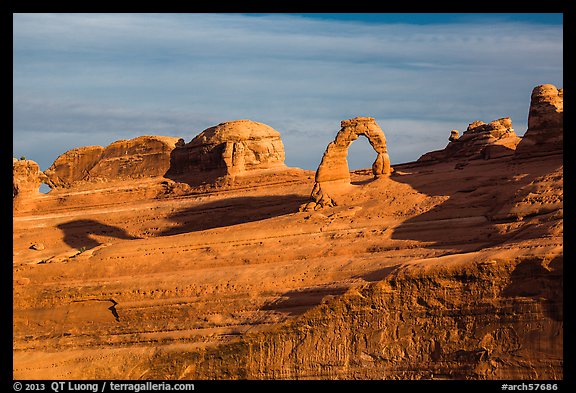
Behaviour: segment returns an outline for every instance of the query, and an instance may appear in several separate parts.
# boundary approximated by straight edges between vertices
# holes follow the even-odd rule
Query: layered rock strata
[[[519,258],[517,262],[491,260],[457,265],[448,260],[446,266],[429,266],[425,263],[404,266],[382,281],[349,291],[342,296],[317,307],[301,317],[271,331],[245,336],[242,341],[203,352],[189,353],[179,358],[167,352],[160,355],[156,361],[166,364],[179,364],[173,375],[166,368],[152,378],[218,379],[223,378],[262,379],[306,379],[311,377],[326,379],[561,379],[563,337],[561,285],[564,259],[560,256],[551,261],[537,258]]]

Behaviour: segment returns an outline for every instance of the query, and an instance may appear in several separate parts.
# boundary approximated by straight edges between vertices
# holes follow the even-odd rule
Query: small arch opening
[[[360,169],[371,169],[373,164],[377,157],[377,153],[371,145],[367,137],[360,135],[356,140],[352,142],[348,149],[348,153],[347,158],[349,171]]]
[[[52,190],[47,184],[43,183],[40,185],[39,192],[42,194],[47,194]]]

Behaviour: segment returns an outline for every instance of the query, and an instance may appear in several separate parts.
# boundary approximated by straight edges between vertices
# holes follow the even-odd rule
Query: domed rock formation
[[[528,128],[516,150],[516,155],[538,155],[563,151],[563,88],[557,89],[554,85],[548,84],[544,84],[534,88],[531,95],[531,101],[528,122]]]
[[[221,177],[233,178],[237,176],[257,171],[278,168],[285,168],[284,160],[285,156],[284,148],[279,132],[265,124],[248,120],[237,120],[221,123],[205,130],[186,144],[173,151],[170,170],[168,175],[183,176],[195,179],[200,182],[204,180],[211,180]]]
[[[67,188],[79,181],[99,180],[104,181],[129,178],[136,178],[162,176],[166,173],[170,165],[170,155],[172,151],[181,140],[180,138],[160,136],[141,136],[133,139],[116,141],[105,148],[98,146],[90,146],[77,148],[66,152],[57,158],[52,166],[44,172],[47,177],[46,183],[55,188]]]
[[[449,139],[450,143],[442,150],[435,151],[426,153],[419,158],[417,162],[435,161],[449,161],[457,159],[459,160],[488,159],[512,155],[521,139],[515,133],[512,127],[512,123],[510,117],[506,117],[491,122],[487,124],[481,121],[476,121],[470,124],[465,132],[458,138],[456,132],[456,138],[453,130]]]
[[[38,195],[41,184],[45,179],[45,176],[37,163],[31,160],[21,160],[13,159],[13,207],[17,209],[21,205],[22,201]]]
[[[377,157],[372,166],[372,171],[375,178],[389,175],[391,171],[389,155],[387,151],[385,134],[375,121],[375,119],[370,117],[357,117],[341,121],[341,128],[336,136],[335,140],[328,145],[321,162],[316,172],[315,180],[315,184],[311,194],[311,202],[302,206],[301,210],[317,210],[324,207],[330,207],[336,204],[323,187],[323,183],[330,182],[341,182],[350,183],[350,174],[347,159],[348,149],[351,144],[361,135],[365,136],[369,141],[371,145],[377,153]]]

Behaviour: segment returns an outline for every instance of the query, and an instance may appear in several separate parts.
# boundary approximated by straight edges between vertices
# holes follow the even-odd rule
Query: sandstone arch
[[[370,117],[357,117],[341,121],[341,128],[334,140],[327,147],[320,164],[316,172],[315,180],[315,184],[311,194],[312,201],[302,207],[302,210],[317,210],[324,207],[334,206],[335,204],[333,200],[321,186],[328,182],[339,182],[350,183],[350,174],[347,160],[348,150],[351,144],[361,135],[366,137],[371,145],[377,153],[377,157],[372,166],[372,171],[375,178],[389,175],[391,171],[389,155],[387,151],[385,134],[375,121],[375,119]]]

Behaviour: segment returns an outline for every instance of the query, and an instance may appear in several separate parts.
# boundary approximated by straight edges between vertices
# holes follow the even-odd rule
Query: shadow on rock
[[[345,287],[346,288],[307,288],[299,290],[293,290],[283,293],[280,298],[263,306],[261,309],[269,311],[275,311],[286,314],[290,316],[297,316],[318,305],[330,298],[341,295],[346,292],[349,288]]]
[[[530,298],[540,302],[546,315],[553,320],[558,321],[563,321],[563,256],[560,255],[548,262],[538,258],[533,258],[527,259],[519,263],[512,272],[510,277],[511,281],[502,291],[502,297],[517,297]]]
[[[129,234],[123,229],[110,225],[104,224],[95,220],[85,219],[75,220],[57,225],[58,228],[63,231],[64,235],[63,241],[72,248],[81,249],[91,249],[98,246],[102,243],[94,238],[92,235],[112,237],[113,238],[128,240],[139,239]]]
[[[427,211],[406,220],[394,230],[391,238],[401,240],[412,240],[429,243],[429,247],[439,249],[456,250],[460,252],[469,252],[503,243],[511,239],[524,229],[525,225],[502,234],[495,225],[505,222],[517,222],[513,215],[505,219],[495,217],[497,212],[499,217],[506,217],[506,207],[512,208],[515,199],[522,188],[528,185],[539,177],[555,171],[561,163],[551,162],[534,169],[531,174],[523,170],[518,171],[511,161],[499,163],[493,166],[483,161],[475,160],[459,170],[454,166],[454,162],[434,165],[418,165],[414,167],[396,167],[400,172],[409,171],[413,173],[402,175],[396,174],[391,177],[392,180],[409,185],[419,192],[432,196],[448,196],[447,200]]]
[[[394,265],[363,274],[354,276],[352,277],[356,278],[360,278],[368,282],[376,282],[381,281],[388,277],[392,272],[398,269],[399,265]]]
[[[171,215],[168,219],[177,223],[175,227],[167,229],[159,234],[159,236],[166,236],[224,227],[262,220],[298,212],[299,206],[307,200],[306,196],[291,194],[287,195],[252,197],[237,197],[224,199],[181,210]]]

